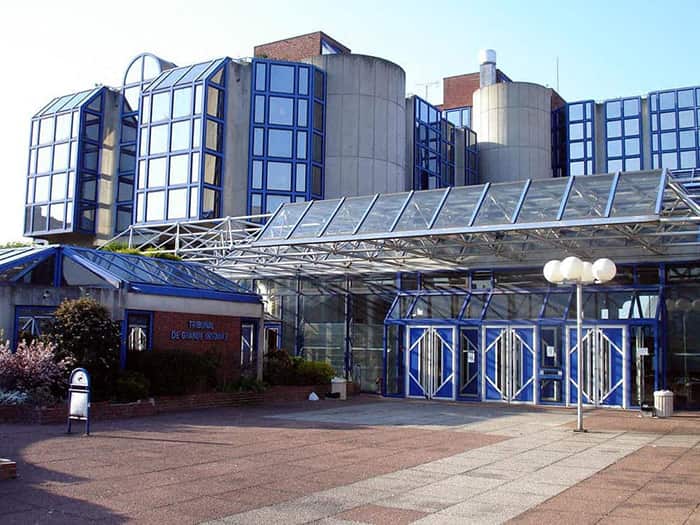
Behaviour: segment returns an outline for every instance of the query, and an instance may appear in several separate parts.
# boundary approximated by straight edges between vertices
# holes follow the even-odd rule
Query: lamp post
[[[609,259],[603,258],[597,260],[593,263],[583,261],[577,257],[566,257],[563,261],[553,260],[546,263],[543,269],[544,277],[553,284],[575,284],[576,288],[577,322],[577,342],[578,346],[577,355],[577,423],[576,432],[585,432],[583,425],[582,394],[582,385],[583,381],[582,374],[583,363],[582,346],[582,323],[583,319],[582,302],[582,284],[604,283],[614,279],[616,272],[616,265]]]

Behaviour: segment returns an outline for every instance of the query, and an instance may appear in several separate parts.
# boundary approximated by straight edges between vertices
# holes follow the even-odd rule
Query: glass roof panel
[[[414,192],[408,204],[402,213],[394,231],[404,231],[429,229],[433,217],[447,190],[445,189]]]
[[[433,226],[433,229],[441,228],[462,227],[466,227],[471,219],[475,207],[478,203],[484,187],[482,184],[478,186],[469,186],[455,187],[451,190],[449,195]]]
[[[303,218],[292,234],[290,238],[300,238],[317,237],[321,232],[330,219],[340,200],[341,199],[335,199],[331,200],[322,200],[313,202],[309,211],[305,214]]]
[[[388,232],[407,199],[409,193],[396,193],[392,194],[380,194],[359,229],[358,233],[367,233]]]
[[[88,90],[59,97],[55,99],[34,115],[34,117],[43,116],[57,113],[61,111],[65,111],[77,108],[84,102],[92,96],[104,88],[105,87],[100,86],[95,88]]]
[[[191,66],[184,67],[173,70],[172,74],[169,75],[163,79],[157,87],[158,89],[162,89],[167,88],[177,83],[191,68]]]
[[[346,198],[341,207],[331,221],[328,227],[324,233],[325,236],[344,234],[351,234],[355,229],[374,199],[374,195],[369,196],[353,197]]]
[[[265,228],[259,239],[264,240],[285,238],[297,222],[309,204],[307,201],[298,203],[283,205],[278,212]]]
[[[33,246],[28,247],[6,248],[0,250],[0,281],[9,279],[8,271],[14,275],[18,272],[15,269],[19,267],[22,269],[26,268],[39,258],[44,256],[48,257],[54,249],[53,247],[43,246],[39,247]]]
[[[510,182],[506,183],[501,183],[491,184],[473,225],[478,226],[498,224],[510,224],[514,212],[521,197],[524,186],[522,182]]]
[[[210,62],[207,70],[202,73],[197,79],[198,80],[207,78],[215,72],[225,59],[221,58]]]
[[[177,85],[180,85],[192,82],[210,65],[210,62],[203,63],[197,64],[189,68],[186,74],[178,80]]]
[[[610,215],[612,217],[647,215],[655,214],[656,203],[659,192],[661,180],[659,173],[635,173],[622,173],[616,188]]]
[[[611,185],[614,179],[611,175],[594,175],[592,176],[575,176],[572,188],[567,201],[563,216],[564,220],[571,219],[588,218],[598,218],[605,217],[605,213],[608,201]]]
[[[568,182],[568,178],[560,178],[556,179],[549,179],[533,180],[529,188],[517,218],[516,223],[522,223],[545,222],[557,220],[559,210]]]

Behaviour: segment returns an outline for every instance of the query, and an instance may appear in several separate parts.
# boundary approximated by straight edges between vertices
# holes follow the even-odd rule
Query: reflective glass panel
[[[533,180],[529,188],[522,206],[516,220],[517,223],[540,222],[545,222],[557,220],[559,210],[566,186],[569,181],[565,178]]]
[[[172,123],[171,151],[175,151],[189,149],[190,141],[190,120],[186,120]],[[152,147],[153,149],[153,142]]]
[[[157,192],[149,192],[147,195],[146,220],[149,221],[164,220],[165,191],[159,191]]]
[[[319,166],[313,165],[311,175],[311,190],[314,195],[321,195],[322,191],[322,170]]]
[[[168,219],[173,219],[186,218],[187,214],[188,192],[186,188],[171,190],[168,193]]]
[[[306,202],[287,205],[275,216],[273,220],[269,222],[260,239],[266,239],[285,238],[290,231],[302,215],[307,206]],[[275,211],[270,209],[268,207],[268,211]]]
[[[612,101],[606,103],[606,112],[608,118],[617,118],[621,117],[622,113],[622,106],[620,101]]]
[[[40,124],[39,143],[44,144],[52,142],[54,139],[54,117],[49,117],[47,118],[41,119]]]
[[[190,210],[189,217],[197,217],[199,213],[199,187],[192,187],[190,190]]]
[[[291,197],[287,196],[273,195],[268,195],[266,198],[266,208],[267,212],[272,212],[276,211],[279,206],[285,204],[289,203],[291,201]]]
[[[44,177],[37,177],[35,180],[35,195],[34,202],[44,202],[49,200],[49,195],[50,177],[46,176]]]
[[[195,86],[195,95],[194,114],[201,114],[203,110],[203,85],[199,84]]]
[[[675,150],[677,146],[676,137],[676,132],[661,133],[661,146],[662,150]]]
[[[195,152],[192,154],[191,175],[191,183],[195,183],[199,181],[200,173],[200,156],[199,152]]]
[[[624,110],[624,116],[633,116],[639,114],[640,110],[639,99],[628,99],[623,102]]]
[[[661,165],[665,168],[670,170],[677,169],[678,167],[677,152],[671,153],[663,153],[661,157]]]
[[[607,153],[609,157],[617,157],[622,155],[622,140],[612,140],[607,142]]]
[[[59,115],[56,119],[55,140],[58,141],[67,140],[71,135],[71,124],[72,116],[69,112],[68,114]]]
[[[397,193],[393,194],[383,194],[378,197],[358,231],[361,234],[367,233],[388,232],[407,199],[409,194],[405,193]]]
[[[682,128],[695,127],[694,110],[687,110],[685,111],[680,111],[678,114],[678,127]]]
[[[621,136],[622,132],[621,121],[612,121],[607,123],[607,138],[616,138]]]
[[[176,155],[170,158],[169,184],[172,185],[186,184],[188,181],[188,155]]]
[[[173,118],[188,116],[192,113],[192,87],[185,87],[187,88],[178,89],[173,92]]]
[[[297,125],[303,127],[307,126],[308,120],[308,104],[307,100],[299,99],[297,102]]]
[[[166,158],[159,158],[155,159],[150,159],[148,162],[149,166],[148,179],[148,187],[152,188],[165,186],[166,176]]]
[[[450,193],[433,226],[433,229],[444,228],[459,227],[468,226],[475,208],[483,192],[484,186],[479,186],[470,186],[454,187]]]
[[[263,149],[264,143],[264,128],[254,128],[253,147],[253,154],[258,156],[262,156],[264,148]]]
[[[221,179],[221,158],[211,154],[205,154],[204,175],[204,182],[212,185],[219,186]]]
[[[254,98],[254,123],[264,123],[265,119],[265,96],[261,95],[256,95]]]
[[[42,206],[33,206],[33,231],[43,231],[47,229],[48,208],[47,204]]]
[[[200,147],[201,141],[201,119],[197,118],[192,121],[192,148],[196,149]]]
[[[294,93],[294,68],[290,66],[278,65],[272,64],[270,67],[270,91],[286,93]]]
[[[659,109],[663,110],[674,109],[675,105],[675,92],[667,92],[665,93],[659,93]]]
[[[318,102],[314,102],[313,107],[313,126],[315,130],[319,131],[323,131],[324,108],[322,104]]]
[[[251,184],[254,189],[262,189],[263,167],[263,162],[258,160],[252,162],[252,179]]]
[[[221,124],[215,121],[206,118],[207,125],[206,136],[206,147],[212,150],[220,152],[222,151],[222,144],[223,140],[222,133],[222,128]]]
[[[293,99],[278,97],[269,97],[269,114],[268,121],[270,124],[293,125],[293,113],[294,103]]]
[[[626,119],[624,122],[624,131],[625,135],[639,135],[640,133],[639,123],[639,119],[633,118],[635,119]]]
[[[271,129],[268,132],[268,156],[291,158],[292,154],[292,131]]]
[[[577,124],[571,124],[569,127],[569,140],[579,140],[584,138],[584,129],[583,124],[579,123]]]
[[[683,169],[694,168],[697,166],[696,159],[696,155],[695,151],[681,151],[680,154],[680,168]]]
[[[300,130],[297,134],[297,140],[296,155],[297,159],[307,159],[307,133]]]
[[[309,69],[305,67],[299,67],[298,70],[299,81],[298,82],[298,93],[302,95],[308,95],[308,87],[309,73]]]
[[[337,198],[332,200],[321,200],[313,202],[309,211],[305,214],[303,218],[292,234],[290,238],[305,238],[318,236],[331,218],[331,217],[339,202]]]
[[[65,143],[61,144],[57,144],[54,148],[53,170],[55,171],[68,169],[69,165],[69,143]]]
[[[673,112],[669,113],[660,113],[660,129],[665,130],[674,129],[676,126],[676,113]]]
[[[150,128],[150,154],[165,153],[168,149],[168,124],[155,126]]]
[[[306,192],[306,164],[296,164],[296,192]]]
[[[49,211],[50,218],[49,225],[49,229],[54,230],[63,228],[64,217],[65,213],[65,203],[60,203],[58,204],[52,204],[50,207],[50,213]]]
[[[583,104],[569,104],[569,120],[574,121],[583,120]]]
[[[268,162],[267,167],[267,190],[274,190],[291,191],[291,163],[275,162]]]
[[[441,189],[439,190],[423,191],[414,193],[405,209],[403,211],[394,231],[401,231],[420,230],[429,228],[433,217],[447,190]]]
[[[683,131],[679,133],[679,142],[681,148],[694,148],[696,143],[695,142],[695,131]]]
[[[566,205],[563,216],[563,220],[587,217],[595,218],[604,216],[610,192],[611,185],[613,180],[613,176],[581,176],[575,178]]]
[[[159,93],[152,96],[152,106],[151,121],[156,122],[169,119],[170,117],[170,92],[165,92],[163,93]]]
[[[325,91],[324,86],[324,77],[323,72],[315,68],[313,72],[314,76],[314,94],[315,98],[322,100],[324,99],[324,95]]]
[[[52,149],[49,145],[49,147],[42,147],[37,150],[37,160],[36,173],[45,173],[51,171],[52,153]]]
[[[474,224],[474,226],[500,224],[506,224],[510,223],[517,205],[523,192],[524,186],[522,183],[498,183],[491,185],[479,211]]]
[[[261,91],[265,91],[266,87],[266,64],[262,63],[257,63],[255,71],[255,89]]]
[[[223,92],[220,90],[211,86],[209,86],[207,90],[207,114],[218,118],[223,120]]]
[[[629,171],[637,171],[641,169],[641,162],[639,158],[627,158],[626,157],[625,162],[624,170]]]
[[[314,162],[323,163],[323,139],[322,135],[313,132],[312,137],[312,159]]]
[[[632,139],[626,139],[624,143],[625,149],[625,155],[627,156],[632,155],[636,155],[640,154],[640,138],[634,138]]]
[[[656,202],[659,190],[660,182],[660,176],[654,173],[648,174],[623,174],[621,175],[616,189],[610,216],[614,217],[640,215],[646,215],[655,213]]]
[[[59,173],[53,175],[51,185],[51,200],[63,200],[66,196],[67,173]]]
[[[693,107],[695,105],[694,102],[693,89],[678,91],[677,95],[678,97],[678,107],[681,108]]]

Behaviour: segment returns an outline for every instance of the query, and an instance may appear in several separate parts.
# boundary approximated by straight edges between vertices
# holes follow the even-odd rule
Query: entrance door
[[[626,352],[625,327],[617,326],[593,327],[584,325],[581,345],[583,357],[581,376],[583,402],[598,406],[617,406],[628,408],[628,398],[626,390]],[[576,327],[567,327],[568,336],[567,338],[568,402],[574,405],[577,401],[579,380],[578,365],[577,361],[579,348]]]
[[[510,402],[536,402],[535,381],[535,327],[499,326],[484,326],[483,373],[482,392],[485,400],[494,400]]]
[[[479,398],[479,389],[480,375],[479,371],[480,365],[478,339],[478,333],[479,329],[475,327],[460,328],[460,341],[461,347],[460,366],[459,395],[463,397]]]
[[[428,399],[455,399],[455,352],[454,329],[447,327],[409,327],[407,335],[407,344],[408,348],[406,366],[408,372],[406,382],[406,390],[408,397],[416,397]]]

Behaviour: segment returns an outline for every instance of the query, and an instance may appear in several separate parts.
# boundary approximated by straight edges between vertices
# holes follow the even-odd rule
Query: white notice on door
[[[467,356],[468,363],[475,363],[476,361],[476,355],[475,351],[468,351]]]
[[[636,349],[637,357],[647,356],[649,355],[649,351],[647,347],[640,347]]]
[[[551,358],[557,357],[556,356],[556,350],[554,346],[548,346],[550,345],[546,346],[546,357]]]

